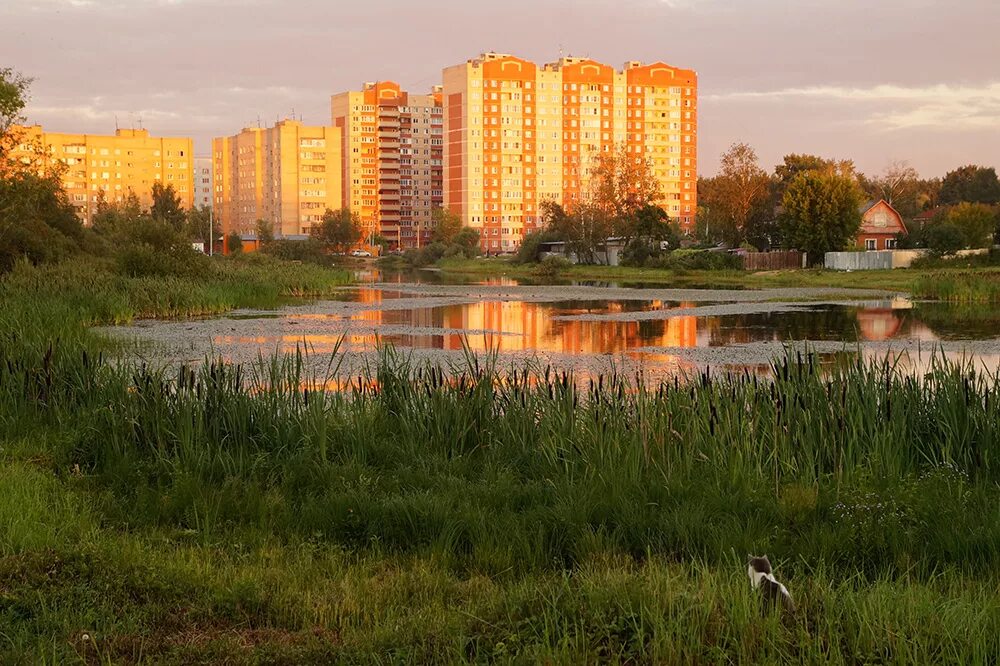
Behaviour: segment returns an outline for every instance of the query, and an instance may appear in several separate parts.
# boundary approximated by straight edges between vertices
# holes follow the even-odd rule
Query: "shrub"
[[[739,256],[725,252],[716,252],[704,250],[677,250],[647,262],[647,267],[675,270],[737,270],[742,268],[742,262]]]
[[[180,247],[165,250],[146,244],[140,244],[125,248],[118,253],[116,259],[117,272],[129,277],[175,276],[186,277],[202,277],[208,274],[211,269],[211,260],[203,254],[192,249]]]
[[[536,271],[540,276],[553,277],[572,266],[572,263],[564,257],[556,255],[548,255],[539,264]]]
[[[329,264],[330,259],[324,250],[323,244],[314,238],[310,238],[303,240],[293,240],[281,239],[266,243],[261,248],[261,253],[280,259],[291,261],[299,261],[323,265]]]
[[[960,228],[948,222],[942,222],[927,227],[923,232],[923,236],[926,247],[935,255],[940,256],[953,254],[966,246],[966,237]]]

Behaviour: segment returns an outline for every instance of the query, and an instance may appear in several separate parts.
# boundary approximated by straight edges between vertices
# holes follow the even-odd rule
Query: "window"
[[[897,240],[895,239],[886,239],[885,243],[885,247],[887,250],[890,249],[895,249],[897,246]]]
[[[877,250],[877,239],[866,239],[865,242],[866,250]]]

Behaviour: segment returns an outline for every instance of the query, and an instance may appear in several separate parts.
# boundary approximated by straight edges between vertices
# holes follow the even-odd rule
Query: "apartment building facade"
[[[331,122],[342,131],[343,175],[344,198],[351,210],[358,213],[367,234],[379,234],[385,238],[391,249],[419,248],[429,242],[433,229],[432,212],[443,205],[442,167],[443,123],[440,85],[424,96],[403,91],[395,81],[365,83],[360,91],[347,91],[331,97]]]
[[[341,131],[333,126],[307,126],[296,120],[283,120],[268,128],[245,128],[237,135],[213,139],[212,150],[214,191],[213,209],[217,226],[225,235],[234,232],[242,235],[254,233],[259,219],[270,222],[276,237],[293,237],[309,234],[313,226],[320,222],[326,209],[336,210],[342,207]]]
[[[198,208],[211,208],[213,201],[213,188],[212,167],[213,161],[211,155],[204,155],[194,157],[193,203],[193,207]]]
[[[480,230],[483,250],[494,252],[514,251],[525,234],[542,225],[540,204],[547,199],[569,207],[587,195],[590,173],[600,155],[623,146],[634,159],[647,161],[665,196],[659,204],[685,228],[693,225],[697,202],[697,73],[660,63],[627,62],[621,71],[590,59],[567,57],[542,66],[508,54],[487,53],[443,71],[445,207],[461,216],[465,225]]]
[[[111,203],[122,202],[130,192],[135,194],[146,208],[152,204],[151,190],[155,182],[173,186],[184,207],[190,208],[194,200],[194,163],[192,138],[154,137],[145,129],[117,129],[114,135],[103,135],[48,132],[38,125],[14,128],[22,136],[14,154],[15,158],[29,161],[37,158],[39,150],[46,159],[63,165],[62,185],[84,224],[90,224],[101,200]]]

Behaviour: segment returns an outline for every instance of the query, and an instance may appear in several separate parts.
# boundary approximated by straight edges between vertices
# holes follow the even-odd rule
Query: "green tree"
[[[922,232],[922,242],[932,253],[938,256],[951,255],[965,247],[966,243],[965,235],[961,229],[949,222],[939,222],[927,226]]]
[[[991,207],[981,204],[963,202],[949,209],[945,217],[945,222],[957,228],[962,232],[966,247],[975,248],[987,247],[992,243],[997,223],[996,213]]]
[[[13,125],[23,122],[22,112],[27,102],[31,79],[27,78],[10,68],[0,68],[0,176],[3,172],[3,162],[7,161],[9,152],[17,142],[18,138],[13,131]]]
[[[994,204],[1000,203],[1000,184],[995,169],[974,165],[967,165],[947,173],[941,184],[940,199],[940,204],[951,204],[965,202],[973,203]]]
[[[602,218],[612,220],[611,233],[629,239],[635,235],[636,213],[645,207],[662,200],[664,196],[659,180],[655,177],[650,160],[638,158],[634,153],[629,152],[627,144],[619,144],[614,150],[597,154],[589,175],[587,202],[579,203],[602,212]]]
[[[151,192],[153,202],[150,211],[150,216],[154,219],[168,224],[178,231],[183,230],[187,217],[182,205],[181,199],[175,191],[173,184],[164,185],[159,181],[154,181]]]
[[[212,236],[219,231],[215,228],[210,234],[210,227],[213,223],[211,209],[206,206],[196,207],[191,208],[187,212],[185,236],[193,242],[202,242],[205,246],[205,250],[207,253]]]
[[[452,245],[456,236],[463,230],[463,224],[460,216],[444,208],[437,208],[432,211],[432,223],[434,228],[432,235],[432,242],[441,243],[445,245]]]
[[[95,232],[110,237],[121,237],[127,234],[132,226],[143,223],[148,220],[148,215],[135,193],[130,190],[121,202],[109,203],[101,191],[92,221],[92,226]]]
[[[721,157],[720,174],[716,177],[712,191],[714,196],[705,203],[718,211],[724,221],[723,229],[727,236],[726,240],[731,244],[738,245],[744,237],[745,230],[760,218],[769,215],[768,200],[770,180],[767,174],[759,165],[757,156],[753,148],[745,143],[735,143]]]
[[[807,252],[812,262],[821,260],[825,252],[845,249],[854,241],[861,223],[860,205],[863,195],[853,177],[832,172],[803,171],[790,183],[782,199],[783,211],[780,220],[785,246]]]
[[[270,243],[274,241],[274,232],[273,223],[264,219],[258,219],[255,224],[255,231],[258,242],[262,245]]]
[[[243,244],[241,236],[236,231],[229,233],[226,237],[226,243],[227,249],[230,254],[241,254],[243,250]]]
[[[336,211],[330,209],[326,210],[319,224],[314,226],[312,230],[313,236],[325,245],[327,249],[336,252],[345,252],[353,246],[362,238],[362,226],[359,216],[347,208],[342,208]]]
[[[59,260],[80,250],[85,240],[85,232],[73,206],[69,201],[58,178],[19,171],[0,178],[0,272],[9,270],[18,258],[23,257],[34,263]]]

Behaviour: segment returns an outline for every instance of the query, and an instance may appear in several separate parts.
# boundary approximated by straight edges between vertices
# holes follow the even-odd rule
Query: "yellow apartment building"
[[[548,199],[569,207],[587,194],[589,174],[599,154],[624,146],[638,160],[648,161],[665,197],[658,203],[686,229],[693,225],[697,202],[697,73],[660,63],[629,62],[620,70],[587,58],[566,57],[542,66],[507,54],[489,53],[443,70],[444,141],[444,206],[461,215],[465,224],[481,231],[483,249],[493,252],[514,251],[525,234],[542,224],[539,205]]]
[[[213,212],[222,233],[253,234],[258,218],[272,223],[276,238],[309,234],[313,225],[319,222],[327,208],[336,210],[342,207],[341,130],[332,126],[307,126],[296,120],[283,120],[268,128],[246,128],[234,136],[214,138],[212,148],[214,191]]]
[[[443,204],[442,170],[443,166],[443,122],[440,86],[435,86],[428,95],[409,94],[393,81],[364,83],[362,90],[344,92],[331,97],[332,123],[343,131],[343,189],[347,205],[359,215],[367,230],[384,236],[393,250],[420,247],[428,242],[433,231],[432,211]]]
[[[22,127],[22,140],[15,152],[25,159],[40,150],[51,160],[64,165],[63,186],[85,225],[90,223],[102,196],[108,203],[121,202],[129,192],[135,193],[143,205],[148,207],[152,204],[151,189],[157,180],[165,185],[173,185],[185,208],[192,207],[194,192],[193,140],[189,138],[152,137],[146,129],[119,129],[112,135],[76,134],[45,131],[40,125]]]

